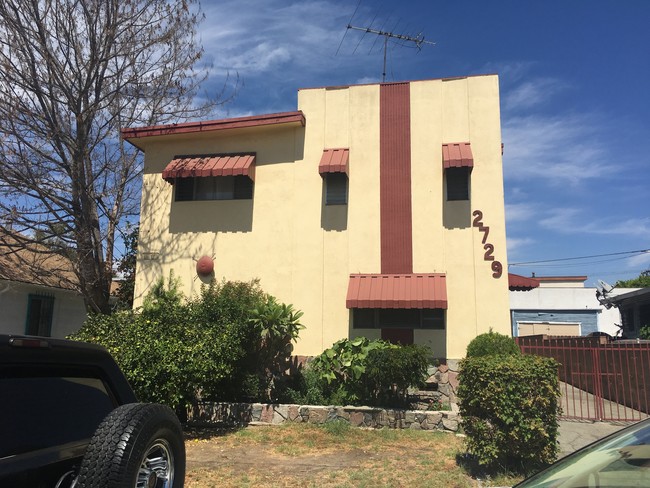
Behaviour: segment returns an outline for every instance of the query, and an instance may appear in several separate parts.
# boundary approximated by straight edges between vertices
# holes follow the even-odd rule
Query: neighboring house
[[[596,294],[597,288],[583,286],[588,276],[533,276],[539,283],[539,287],[523,293],[515,291],[510,292],[511,323],[513,336],[544,334],[550,335],[583,336],[597,332],[604,332],[614,337],[620,329],[616,326],[622,322],[618,312],[615,308],[608,309],[599,302]]]
[[[623,289],[615,288],[607,293],[606,303],[611,304],[614,308],[610,309],[620,313],[620,318],[622,326],[622,332],[624,337],[632,339],[638,338],[640,329],[645,326],[650,326],[650,287],[635,289]]]
[[[462,78],[308,89],[298,91],[298,111],[209,121],[125,129],[121,136],[145,153],[135,296],[136,307],[158,279],[174,274],[186,294],[196,294],[209,279],[250,280],[259,277],[263,290],[305,312],[296,355],[317,355],[341,338],[360,336],[429,345],[437,358],[463,358],[469,340],[490,329],[509,334],[507,271],[498,76],[488,75]]]
[[[0,333],[38,335],[62,338],[78,330],[82,325],[87,315],[82,295],[78,291],[77,282],[70,262],[61,257],[43,253],[36,245],[26,249],[12,244],[11,239],[5,238],[6,245],[0,246],[0,329]]]

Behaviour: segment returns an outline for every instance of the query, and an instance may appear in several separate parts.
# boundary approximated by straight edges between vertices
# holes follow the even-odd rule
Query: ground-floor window
[[[52,323],[53,311],[54,297],[48,296],[30,294],[28,298],[28,304],[26,324],[26,335],[50,336]]]
[[[395,329],[399,328],[414,329],[445,330],[445,311],[442,309],[365,309],[357,308],[352,310],[353,314],[353,328],[388,328]]]

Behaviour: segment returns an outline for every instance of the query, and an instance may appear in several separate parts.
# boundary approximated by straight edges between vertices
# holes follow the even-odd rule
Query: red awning
[[[533,289],[539,287],[539,281],[533,278],[530,278],[515,274],[508,273],[509,290],[514,291],[529,291]]]
[[[464,142],[462,143],[450,143],[442,145],[443,159],[443,165],[444,169],[456,167],[473,167],[473,157],[470,144],[469,142]]]
[[[341,148],[337,149],[324,149],[319,166],[319,172],[321,175],[325,173],[344,173],[348,174],[349,149],[345,148]]]
[[[347,308],[433,309],[440,308],[447,309],[446,274],[350,274],[346,303]]]
[[[245,175],[254,181],[255,167],[255,154],[241,154],[239,155],[214,155],[206,156],[202,155],[192,156],[180,156],[175,158],[167,165],[162,174],[163,179],[171,183],[175,178],[198,177],[230,176]]]

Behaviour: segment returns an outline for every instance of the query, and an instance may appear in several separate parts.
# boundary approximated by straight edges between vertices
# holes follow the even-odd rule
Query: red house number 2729
[[[494,255],[494,245],[488,242],[488,238],[490,230],[490,227],[483,224],[483,214],[481,210],[476,210],[471,214],[474,217],[472,226],[478,228],[479,232],[483,233],[482,244],[485,251],[484,256],[485,261],[491,262],[491,268],[493,272],[492,276],[496,279],[500,278],[502,276],[503,266],[501,262],[495,259]]]

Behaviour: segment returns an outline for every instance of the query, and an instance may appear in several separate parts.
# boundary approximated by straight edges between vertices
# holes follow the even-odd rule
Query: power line
[[[584,256],[565,258],[531,261],[526,262],[510,263],[509,266],[520,266],[525,265],[545,263],[562,262],[574,260],[588,259],[595,258],[612,256],[616,256],[636,254],[644,254],[650,252],[650,249],[642,249],[644,250],[628,251],[595,255]],[[590,264],[589,262],[584,264]]]

